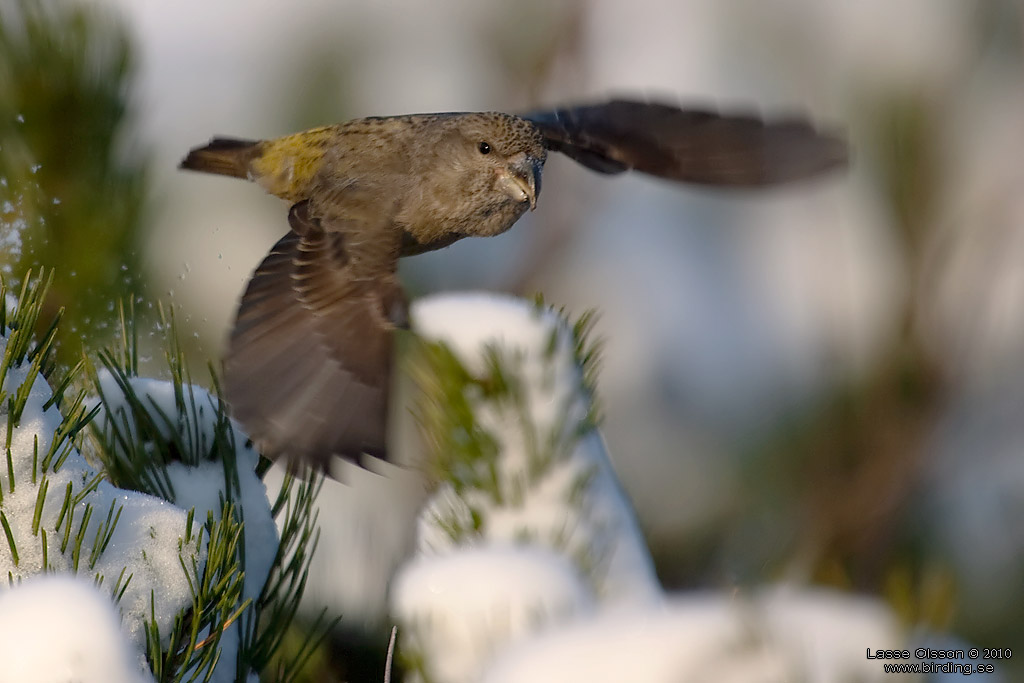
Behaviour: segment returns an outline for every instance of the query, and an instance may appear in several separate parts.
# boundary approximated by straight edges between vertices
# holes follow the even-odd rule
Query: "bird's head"
[[[455,211],[465,222],[460,231],[470,235],[493,235],[507,230],[526,210],[535,208],[541,188],[541,174],[546,155],[542,137],[534,125],[518,117],[503,113],[457,114],[450,119],[442,158],[447,172],[455,175],[455,185],[466,202],[463,211]]]

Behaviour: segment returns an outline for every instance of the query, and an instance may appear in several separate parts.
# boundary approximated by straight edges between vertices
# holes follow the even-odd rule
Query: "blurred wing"
[[[799,180],[846,165],[848,148],[840,137],[819,131],[804,118],[765,120],[757,116],[681,108],[671,105],[623,100],[613,100],[606,103],[562,108],[521,115],[539,128],[549,149],[563,153],[589,168],[602,173],[618,173],[633,170],[676,181],[707,185],[753,187]]]
[[[377,239],[370,226],[341,219],[311,219],[307,201],[294,205],[288,216],[292,231],[280,240],[257,268],[241,300],[224,367],[226,393],[234,416],[269,457],[285,456],[324,468],[333,454],[359,463],[364,453],[384,458],[393,329],[405,320],[405,299],[395,275],[396,258],[384,235]]]

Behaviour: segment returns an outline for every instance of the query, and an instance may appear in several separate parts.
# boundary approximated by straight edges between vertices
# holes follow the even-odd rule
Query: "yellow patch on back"
[[[269,193],[290,201],[299,201],[308,197],[313,180],[323,164],[325,153],[337,134],[337,126],[324,126],[264,142],[262,146],[262,153],[250,163],[252,178]]]

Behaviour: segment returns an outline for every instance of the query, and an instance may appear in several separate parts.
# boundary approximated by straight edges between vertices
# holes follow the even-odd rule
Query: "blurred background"
[[[706,191],[638,177],[601,178],[554,156],[547,165],[540,207],[502,237],[464,242],[402,263],[402,276],[412,296],[452,289],[483,289],[544,296],[577,314],[595,307],[605,345],[599,388],[606,418],[602,429],[623,485],[634,502],[666,588],[735,588],[781,580],[827,585],[882,596],[910,623],[993,648],[1024,642],[1024,386],[1024,13],[1018,0],[861,0],[520,0],[514,3],[331,0],[273,1],[5,0],[0,11],[0,271],[16,284],[29,266],[56,267],[53,306],[68,306],[61,349],[68,362],[109,342],[119,299],[134,299],[142,326],[153,325],[155,302],[173,302],[198,378],[207,360],[218,360],[245,278],[286,228],[284,204],[245,183],[176,171],[184,152],[216,134],[262,138],[360,116],[433,111],[522,110],[620,93],[783,115],[797,112],[846,131],[853,152],[850,172],[767,192]],[[364,475],[374,480],[340,489],[336,511],[322,517],[332,584],[314,586],[312,599],[344,613],[349,629],[381,626],[387,573],[408,537],[404,488],[385,476]]]

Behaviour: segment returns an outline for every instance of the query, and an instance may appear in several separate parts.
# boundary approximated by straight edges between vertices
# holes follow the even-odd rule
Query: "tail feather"
[[[256,141],[215,137],[207,145],[192,149],[180,164],[179,168],[240,178],[248,178],[250,161],[258,155],[260,143]]]

